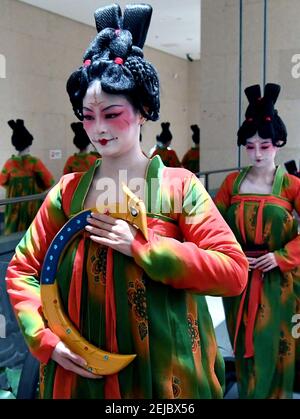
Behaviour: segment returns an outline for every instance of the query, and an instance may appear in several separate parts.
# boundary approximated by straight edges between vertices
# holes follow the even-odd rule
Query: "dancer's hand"
[[[108,215],[92,213],[90,217],[86,218],[89,223],[90,224],[85,227],[86,231],[90,233],[90,239],[97,243],[108,246],[128,256],[132,256],[131,246],[137,232],[137,229],[128,223],[124,220],[115,218]]]
[[[256,261],[258,259],[251,257],[247,257],[247,259],[249,263],[249,270],[254,269],[255,269]]]
[[[270,252],[271,253],[268,253],[255,259],[256,262],[254,267],[252,268],[254,269],[258,269],[263,271],[264,272],[271,271],[269,270],[273,269],[278,266],[274,253]]]
[[[84,368],[87,364],[85,360],[71,351],[61,340],[53,350],[51,358],[66,370],[73,372],[83,377],[88,378],[97,379],[102,378],[102,376],[96,375],[88,371]]]

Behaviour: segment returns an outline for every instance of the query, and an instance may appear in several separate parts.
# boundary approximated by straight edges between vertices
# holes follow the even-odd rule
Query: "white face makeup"
[[[271,139],[263,139],[257,134],[247,140],[246,145],[246,151],[249,159],[252,165],[256,167],[265,168],[269,167],[274,165],[275,158],[278,148],[274,146]]]
[[[119,156],[133,151],[139,144],[140,127],[142,118],[125,96],[122,95],[108,94],[102,91],[100,82],[96,81],[89,87],[83,100],[83,105],[84,127],[92,143],[103,157],[108,156]]]

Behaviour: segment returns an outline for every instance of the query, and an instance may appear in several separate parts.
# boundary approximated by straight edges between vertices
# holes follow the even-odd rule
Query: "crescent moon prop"
[[[67,222],[57,234],[53,240],[47,252],[42,269],[41,276],[41,296],[43,311],[45,317],[51,330],[75,353],[79,355],[86,360],[87,364],[86,369],[91,372],[97,375],[108,375],[116,373],[127,366],[137,355],[126,355],[116,354],[104,351],[88,342],[85,338],[83,338],[70,320],[65,314],[59,292],[58,286],[56,280],[56,273],[59,262],[68,244],[77,234],[81,232],[88,223],[86,219],[91,214],[92,210],[84,210],[73,217]],[[123,219],[139,228],[146,239],[148,239],[146,210],[143,201],[139,199],[123,184],[122,187],[127,199],[127,211],[117,212],[110,212],[109,215],[114,217]],[[121,207],[117,204],[118,211]]]

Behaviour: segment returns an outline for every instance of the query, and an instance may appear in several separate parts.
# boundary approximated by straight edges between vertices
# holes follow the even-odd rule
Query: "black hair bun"
[[[83,126],[83,123],[79,122],[75,122],[70,125],[75,135],[73,141],[74,145],[80,150],[87,148],[90,143],[89,137],[88,136]]]
[[[198,125],[196,124],[194,124],[190,126],[191,130],[193,131],[192,138],[192,139],[195,144],[199,144],[200,140],[200,129]]]
[[[246,145],[247,139],[251,138],[257,133],[262,139],[271,139],[273,144],[278,147],[281,147],[285,145],[287,140],[287,130],[277,111],[274,107],[280,92],[280,85],[272,83],[267,83],[264,89],[264,96],[261,98],[261,90],[259,85],[248,86],[245,91],[249,104],[245,113],[245,120],[238,131],[238,145]]]
[[[31,145],[33,141],[33,137],[30,133],[26,128],[24,124],[24,120],[20,119],[15,120],[17,121],[11,120],[7,122],[10,127],[11,127],[13,131],[11,139],[13,145],[16,149],[16,150],[20,152],[22,151]]]
[[[173,137],[172,138],[172,134],[169,128],[170,128],[170,123],[168,122],[163,122],[162,124],[161,122],[162,131],[160,135],[159,136],[159,141],[164,144],[165,144],[171,141]]]
[[[115,4],[95,10],[95,20],[98,33],[86,51],[83,58],[83,65],[68,78],[67,89],[74,112],[78,119],[83,120],[82,105],[88,86],[95,80],[100,80],[103,91],[109,94],[125,95],[136,109],[148,120],[156,121],[159,117],[160,102],[159,81],[157,71],[151,63],[145,60],[142,49],[145,42],[152,14],[152,7],[145,4],[137,4],[125,6],[123,17],[119,6]]]

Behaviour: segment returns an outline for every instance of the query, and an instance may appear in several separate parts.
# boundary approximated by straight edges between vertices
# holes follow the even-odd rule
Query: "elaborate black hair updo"
[[[162,131],[160,135],[158,137],[158,141],[162,143],[162,144],[166,144],[170,142],[173,139],[172,134],[169,128],[170,128],[170,123],[168,122],[163,122],[162,124],[161,122]]]
[[[196,124],[192,125],[190,127],[193,132],[192,137],[192,139],[195,144],[199,144],[200,140],[200,129],[198,125]]]
[[[11,136],[12,143],[16,150],[20,152],[24,150],[31,145],[33,141],[33,137],[29,132],[24,125],[24,121],[20,119],[15,120],[17,121],[11,120],[7,122],[10,127],[11,127],[13,131],[12,138]]]
[[[70,125],[75,135],[73,141],[74,145],[80,150],[87,148],[90,143],[89,137],[88,136],[83,126],[83,122],[75,122]]]
[[[246,141],[257,133],[262,138],[267,139],[271,139],[273,144],[278,147],[281,147],[285,145],[287,140],[287,131],[285,125],[279,116],[277,110],[273,109],[280,92],[280,85],[270,83],[265,86],[263,98],[261,95],[260,85],[249,86],[245,89],[245,93],[248,99],[249,104],[245,114],[245,120],[238,131],[238,145],[246,145]]]
[[[152,15],[152,6],[144,4],[127,5],[122,18],[120,5],[114,4],[96,10],[95,18],[98,34],[92,42],[83,57],[83,65],[71,75],[67,83],[67,89],[75,114],[79,119],[83,120],[82,106],[84,97],[90,83],[96,80],[100,80],[103,91],[110,94],[119,94],[126,95],[134,107],[139,110],[146,119],[156,121],[159,117],[160,102],[159,95],[159,82],[158,75],[154,67],[143,58],[143,48]]]

